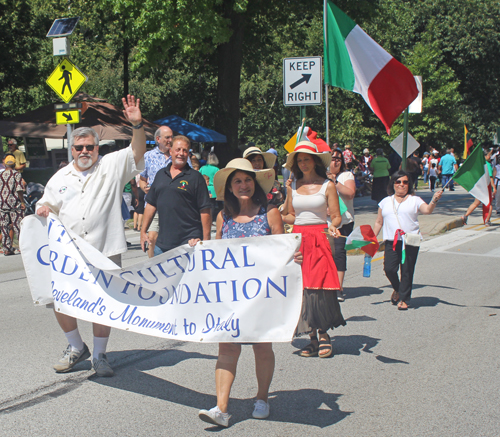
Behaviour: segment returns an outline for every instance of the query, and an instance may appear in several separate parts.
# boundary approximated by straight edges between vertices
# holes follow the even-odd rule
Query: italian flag
[[[488,209],[491,203],[491,181],[487,165],[484,156],[482,148],[478,145],[454,175],[453,179],[484,205]]]
[[[364,99],[386,128],[388,134],[393,123],[398,117],[418,95],[418,90],[412,73],[365,33],[361,28],[330,1],[326,0],[325,15],[324,67],[325,71],[325,84],[338,87],[361,94]]]
[[[347,238],[345,246],[346,250],[356,249],[359,248],[372,257],[375,255],[379,248],[379,244],[377,238],[374,233],[372,227],[369,225],[362,225],[362,226],[355,228],[352,232]]]

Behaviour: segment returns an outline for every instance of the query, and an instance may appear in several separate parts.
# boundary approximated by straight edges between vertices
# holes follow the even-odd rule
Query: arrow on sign
[[[66,122],[67,120],[68,122],[74,119],[72,118],[71,114],[67,114],[63,113],[62,116],[66,118]]]
[[[292,84],[290,85],[290,89],[293,89],[304,82],[308,83],[312,75],[313,74],[302,74],[303,77]]]

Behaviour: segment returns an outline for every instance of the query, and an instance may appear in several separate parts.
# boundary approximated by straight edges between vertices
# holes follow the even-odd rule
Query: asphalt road
[[[215,434],[245,436],[498,436],[500,420],[499,340],[500,304],[498,265],[500,258],[500,227],[497,219],[491,229],[476,225],[454,230],[423,242],[417,263],[411,307],[407,312],[398,311],[390,302],[391,288],[383,273],[381,256],[374,259],[371,278],[362,278],[363,256],[349,256],[345,285],[347,298],[341,307],[348,326],[334,330],[333,337],[334,357],[326,359],[298,357],[298,349],[308,344],[305,339],[275,345],[276,369],[271,389],[271,414],[268,420],[251,419],[256,385],[251,346],[244,347],[231,397],[230,412],[232,416],[228,430],[215,427],[198,420],[197,411],[215,406],[214,369],[217,353],[217,345],[176,342],[114,330],[110,339],[108,356],[116,372],[114,378],[96,378],[90,368],[90,361],[79,364],[73,373],[57,375],[51,368],[67,345],[51,311],[33,307],[20,256],[3,257],[0,264],[1,338],[0,373],[0,435],[5,436],[194,436]],[[129,232],[129,240],[135,244],[127,254],[125,266],[144,256],[135,245],[139,235]],[[82,335],[91,348],[92,337],[89,323],[81,323]]]

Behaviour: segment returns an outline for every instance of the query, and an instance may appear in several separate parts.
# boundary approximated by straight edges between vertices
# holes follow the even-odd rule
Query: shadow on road
[[[375,295],[379,295],[383,293],[385,291],[380,288],[374,287],[349,287],[344,289],[344,293],[346,294],[346,298],[349,299],[353,299],[366,296]]]
[[[435,307],[439,304],[460,307],[466,307],[466,305],[455,304],[450,302],[444,301],[438,298],[426,296],[421,297],[415,297],[411,299],[410,304],[410,309],[417,309],[423,307]]]
[[[171,367],[187,359],[203,359],[216,360],[215,356],[177,350],[152,351],[147,359],[136,360],[130,364],[116,365],[120,360],[120,355],[132,352],[109,352],[108,357],[117,374],[112,378],[101,378],[94,376],[88,378],[94,383],[190,407],[196,410],[201,409],[209,409],[216,405],[217,401],[215,394],[205,394],[147,373],[146,371],[161,367]],[[342,395],[327,393],[321,390],[310,389],[279,391],[270,394],[271,415],[268,420],[317,426],[323,428],[336,423],[352,413],[340,411],[337,401]],[[251,416],[253,409],[254,398],[242,399],[230,398],[231,425],[248,420],[254,420]],[[209,426],[205,431],[220,431],[223,429],[216,426]],[[197,420],[197,412],[193,412],[193,420]],[[208,376],[213,378],[213,368]],[[202,421],[199,426],[204,426]],[[195,385],[195,381],[189,381]]]
[[[360,356],[362,351],[371,354],[373,353],[372,349],[377,345],[380,339],[362,335],[351,335],[349,336],[332,336],[333,356],[327,359],[333,358],[337,355],[351,355]],[[379,355],[375,355],[375,358],[379,361],[386,364],[409,364],[408,362]],[[309,339],[295,339],[291,344],[298,349],[294,354],[299,354],[300,350],[309,344]],[[376,319],[367,318],[374,321]]]

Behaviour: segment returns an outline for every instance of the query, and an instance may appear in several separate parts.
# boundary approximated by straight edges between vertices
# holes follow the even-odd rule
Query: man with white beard
[[[121,267],[121,254],[127,251],[127,247],[121,213],[122,192],[125,184],[144,169],[144,154],[146,150],[146,138],[143,126],[139,99],[129,95],[123,100],[125,118],[132,124],[133,135],[130,147],[99,157],[99,139],[97,134],[92,128],[84,127],[74,130],[70,136],[69,143],[74,161],[57,172],[47,183],[43,196],[37,204],[37,215],[48,218],[49,211],[56,214],[64,226],[81,237]],[[54,366],[55,371],[59,373],[69,372],[77,363],[90,357],[89,349],[80,336],[76,318],[54,311],[56,318],[66,337],[69,344],[62,357]],[[106,357],[106,349],[111,327],[93,323],[94,343],[92,365],[98,376],[113,376],[113,371]]]

